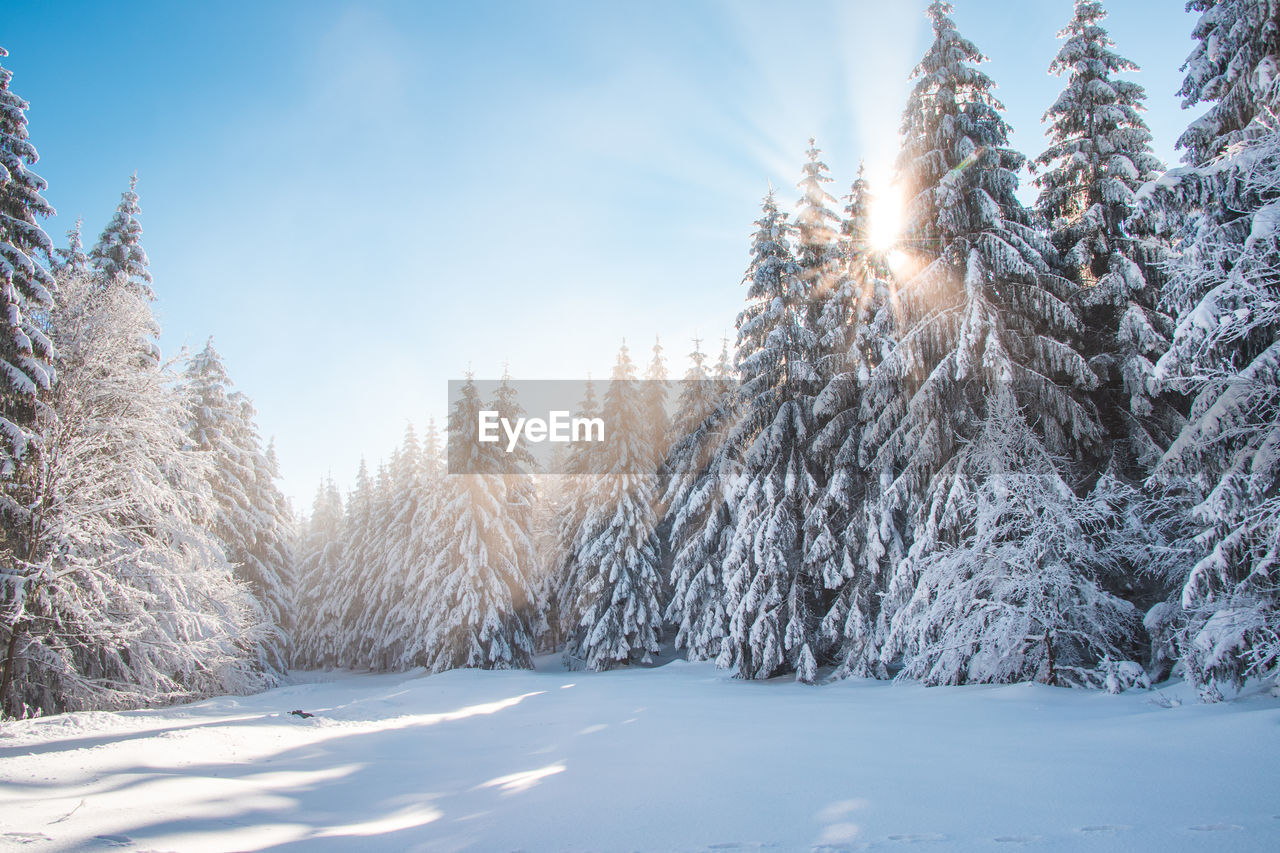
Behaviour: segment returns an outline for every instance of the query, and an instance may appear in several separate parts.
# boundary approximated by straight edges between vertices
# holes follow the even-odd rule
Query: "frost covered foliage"
[[[1060,254],[1064,274],[1084,286],[1077,296],[1086,329],[1083,350],[1103,382],[1096,398],[1120,469],[1132,478],[1144,478],[1169,442],[1178,418],[1170,403],[1154,391],[1154,362],[1167,350],[1174,320],[1159,306],[1168,247],[1150,233],[1146,222],[1135,218],[1138,189],[1163,169],[1151,151],[1151,135],[1141,115],[1146,94],[1141,86],[1115,75],[1138,70],[1136,65],[1118,54],[1102,23],[1107,14],[1097,0],[1077,0],[1074,18],[1058,36],[1066,40],[1048,70],[1068,77],[1066,88],[1046,113],[1051,145],[1036,161],[1044,169],[1035,182],[1041,188],[1037,208],[1051,227],[1051,237]]]
[[[556,523],[556,579],[552,585],[554,597],[548,598],[544,606],[549,620],[553,620],[554,632],[562,638],[576,632],[579,615],[577,604],[579,589],[584,581],[583,566],[580,562],[576,542],[578,534],[587,512],[586,495],[596,479],[593,456],[598,449],[597,443],[574,443],[567,452]],[[589,379],[585,384],[583,398],[578,407],[579,417],[595,418],[600,416],[599,402],[594,383]]]
[[[1106,592],[1100,582],[1105,557],[1094,545],[1094,535],[1109,519],[1108,507],[1079,498],[1059,474],[1059,463],[1048,454],[1005,388],[989,404],[989,413],[975,442],[960,453],[957,465],[967,476],[956,480],[975,484],[960,496],[958,509],[966,527],[959,546],[941,548],[923,567],[910,600],[893,615],[884,655],[902,658],[901,678],[916,678],[930,685],[1037,680],[1047,684],[1108,686],[1118,692],[1132,667],[1119,668],[1115,663],[1128,657],[1140,623],[1134,606]]]
[[[811,574],[821,577],[826,588],[838,591],[822,622],[822,634],[840,661],[839,674],[871,675],[877,673],[868,652],[874,636],[883,549],[879,547],[879,532],[867,523],[868,485],[861,450],[865,421],[862,409],[863,392],[871,374],[893,347],[891,282],[884,260],[869,244],[871,193],[861,167],[847,199],[838,247],[839,266],[835,287],[826,295],[818,323],[821,374],[826,381],[813,406],[818,429],[811,448],[822,491],[806,522],[805,558]]]
[[[581,500],[581,520],[572,544],[577,577],[573,589],[572,622],[565,653],[566,660],[599,671],[634,662],[649,662],[660,647],[662,586],[657,533],[657,481],[651,435],[640,388],[636,385],[634,368],[625,345],[620,350],[604,397],[603,417],[610,430],[593,454],[593,477]]]
[[[11,530],[27,524],[26,499],[18,494],[23,488],[18,480],[18,466],[28,450],[40,406],[39,395],[48,390],[53,378],[53,344],[32,315],[52,305],[53,278],[41,261],[51,253],[52,244],[36,219],[55,213],[41,194],[48,186],[31,168],[39,157],[27,134],[26,102],[9,89],[12,73],[0,65],[0,300],[0,421],[0,510],[5,528]],[[0,47],[0,60],[9,54]]]
[[[378,534],[378,547],[371,558],[375,570],[369,580],[369,605],[357,622],[357,651],[353,661],[374,670],[398,669],[408,643],[406,624],[414,619],[413,609],[421,603],[414,570],[427,560],[425,535],[416,535],[415,523],[422,523],[433,511],[429,498],[439,477],[439,447],[433,424],[428,434],[429,452],[436,455],[429,463],[412,425],[408,425],[400,445],[392,454],[383,476],[379,478],[370,523]]]
[[[329,579],[337,576],[343,564],[343,523],[344,511],[341,493],[332,479],[327,479],[318,488],[298,545],[295,575],[297,585],[294,597],[297,608],[292,660],[293,666],[304,668],[338,666],[338,651],[324,627],[333,624],[339,602],[328,598]]]
[[[870,421],[864,440],[877,489],[871,524],[881,531],[901,524],[910,551],[892,569],[882,619],[909,602],[935,551],[961,544],[966,533],[965,502],[981,483],[964,463],[962,449],[986,420],[986,401],[999,391],[1013,393],[1049,452],[1074,459],[1101,441],[1101,431],[1088,393],[1098,381],[1075,346],[1081,326],[1069,303],[1071,283],[1052,273],[1044,256],[1053,252],[1013,193],[1024,157],[1007,147],[1008,132],[990,79],[974,66],[984,57],[954,29],[949,4],[935,1],[929,8],[936,39],[915,71],[916,82],[903,117],[904,146],[897,165],[908,194],[906,243],[919,270],[898,288],[901,317],[896,346],[875,369],[863,404]]]
[[[237,581],[216,540],[202,526],[213,511],[206,483],[209,459],[190,449],[184,428],[189,404],[167,370],[137,361],[134,341],[155,322],[141,295],[128,289],[101,290],[94,279],[72,274],[60,282],[60,306],[48,316],[48,327],[59,342],[59,379],[40,424],[41,450],[28,465],[29,513],[23,538],[5,542],[1,616],[6,642],[1,700],[8,715],[144,705],[214,694],[250,692],[267,685],[258,663],[260,646],[271,634],[248,588]]]
[[[817,391],[817,340],[808,318],[811,293],[805,270],[792,254],[788,222],[769,193],[753,239],[752,259],[746,275],[747,305],[738,318],[737,370],[741,383],[737,391],[739,415],[726,437],[726,459],[720,466],[725,479],[732,527],[723,559],[724,596],[730,623],[716,662],[739,677],[764,679],[792,670],[801,681],[814,681],[817,667],[817,634],[821,617],[821,578],[813,576],[803,560],[804,524],[819,490],[808,453],[814,430],[813,399]]]
[[[423,653],[420,641],[427,630],[435,588],[433,562],[443,465],[439,436],[432,420],[421,444],[412,426],[407,426],[402,443],[372,477],[362,461],[354,488],[344,501],[331,479],[323,482],[318,490],[298,548],[295,597],[297,606],[294,664],[303,667],[351,667],[384,670],[404,669]]]
[[[130,179],[129,189],[124,192],[115,212],[88,256],[90,266],[105,284],[118,282],[135,289],[146,298],[155,298],[151,288],[152,277],[149,271],[149,260],[141,244],[142,231],[138,218],[140,212],[139,197],[136,191],[137,177],[136,172]]]
[[[1050,146],[1036,161],[1044,170],[1034,182],[1042,189],[1036,206],[1053,229],[1053,238],[1071,275],[1090,285],[1110,273],[1114,254],[1128,254],[1130,240],[1123,225],[1133,212],[1135,190],[1163,169],[1150,149],[1151,135],[1141,115],[1146,94],[1140,84],[1116,78],[1115,74],[1138,71],[1137,66],[1111,49],[1114,44],[1101,24],[1107,14],[1098,0],[1077,0],[1073,20],[1058,36],[1066,40],[1049,67],[1050,74],[1067,75],[1067,86],[1043,117],[1049,124]]]
[[[414,663],[439,671],[459,667],[502,669],[530,667],[533,644],[528,620],[534,595],[529,584],[535,551],[530,530],[519,515],[511,513],[506,478],[511,473],[496,455],[503,452],[494,444],[482,444],[475,440],[480,409],[485,408],[473,383],[468,381],[450,414],[449,429],[453,440],[470,455],[456,463],[464,473],[449,473],[442,482],[436,534],[429,544],[431,591],[422,616],[428,621],[412,634],[404,655]]]
[[[672,589],[664,619],[676,626],[675,647],[686,649],[690,660],[715,659],[727,630],[721,566],[730,533],[730,519],[721,472],[725,434],[733,422],[733,382],[726,341],[718,366],[708,369],[705,355],[698,347],[690,354],[691,366],[685,376],[672,430],[678,437],[668,456],[667,469],[670,474],[665,500],[672,561],[670,576]]]
[[[289,657],[287,628],[293,611],[293,522],[290,508],[275,482],[277,474],[263,447],[255,425],[255,410],[246,395],[231,390],[231,381],[211,338],[200,352],[188,358],[181,380],[190,403],[186,430],[194,449],[208,457],[206,476],[213,499],[214,512],[206,522],[240,578],[248,584],[263,611],[264,621],[274,629],[271,639],[261,645],[261,664],[267,672],[282,673],[287,670]],[[145,292],[136,290],[141,299]]]
[[[1179,140],[1191,166],[1168,173],[1153,189],[1153,203],[1190,212],[1186,244],[1173,273],[1170,292],[1182,310],[1170,350],[1156,366],[1162,385],[1193,396],[1188,422],[1155,471],[1155,481],[1168,486],[1186,485],[1199,500],[1191,511],[1202,556],[1185,578],[1180,604],[1185,613],[1184,668],[1209,700],[1219,697],[1218,683],[1241,684],[1248,676],[1273,674],[1280,662],[1280,582],[1277,575],[1280,550],[1280,366],[1280,164],[1280,78],[1276,71],[1280,48],[1280,23],[1275,2],[1192,2],[1191,7],[1204,11],[1194,33],[1201,40],[1188,61],[1183,93],[1188,103],[1211,102],[1212,106]]]
[[[1202,117],[1193,122],[1178,141],[1178,147],[1186,151],[1187,162],[1193,165],[1205,163],[1229,148],[1254,138],[1257,132],[1274,127],[1277,87],[1280,82],[1280,62],[1277,47],[1280,42],[1280,13],[1274,0],[1189,0],[1186,9],[1203,13],[1191,33],[1197,43],[1183,67],[1187,73],[1179,93],[1183,96],[1185,108],[1206,102],[1211,105]]]

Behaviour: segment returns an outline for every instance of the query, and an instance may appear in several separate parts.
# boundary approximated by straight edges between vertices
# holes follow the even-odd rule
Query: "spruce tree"
[[[105,286],[117,282],[135,289],[146,298],[154,298],[148,257],[141,244],[142,228],[137,218],[140,214],[139,198],[136,191],[137,177],[136,173],[130,177],[129,189],[124,192],[111,220],[104,229],[88,257],[91,267],[101,278]]]
[[[524,555],[532,551],[528,531],[510,511],[502,461],[496,454],[504,452],[497,445],[478,442],[478,414],[484,407],[474,382],[467,380],[449,415],[450,471],[442,485],[438,534],[431,547],[432,561],[428,573],[433,585],[425,630],[415,631],[405,657],[436,672],[461,666],[492,669],[530,668],[533,643],[526,617],[533,597],[524,573]]]
[[[928,685],[1028,681],[1065,686],[1101,686],[1118,672],[1142,672],[1136,664],[1118,665],[1129,656],[1139,623],[1135,607],[1105,591],[1102,583],[1107,561],[1096,545],[1096,532],[1111,520],[1109,507],[1078,497],[1060,474],[1060,462],[1047,454],[1005,386],[994,389],[981,430],[958,464],[973,487],[960,495],[958,511],[971,521],[973,531],[956,546],[943,547],[924,565],[912,597],[896,615],[884,653],[904,660],[900,677],[918,679]]]
[[[818,428],[811,450],[823,489],[806,522],[805,558],[811,574],[821,577],[827,589],[836,591],[823,620],[822,633],[839,663],[838,675],[881,674],[875,662],[873,639],[882,569],[878,555],[868,556],[868,483],[861,450],[867,415],[862,409],[866,384],[890,347],[889,331],[882,326],[890,316],[888,271],[882,257],[869,243],[871,193],[861,167],[847,200],[840,241],[840,274],[837,286],[826,302],[819,326],[823,387],[814,405]]]
[[[1280,665],[1280,590],[1275,578],[1280,551],[1280,504],[1275,497],[1280,480],[1280,343],[1280,133],[1275,122],[1280,106],[1280,29],[1273,3],[1256,0],[1193,0],[1188,8],[1203,12],[1193,32],[1199,42],[1188,60],[1182,92],[1187,106],[1206,102],[1210,108],[1178,139],[1188,166],[1165,175],[1153,190],[1153,203],[1185,219],[1184,244],[1167,290],[1180,318],[1170,348],[1156,367],[1162,387],[1192,396],[1188,421],[1155,470],[1154,481],[1166,487],[1189,489],[1195,504],[1190,517],[1198,529],[1199,559],[1185,575],[1177,601],[1184,670],[1208,701],[1220,698],[1219,684],[1241,684],[1250,676],[1266,677]]]
[[[727,630],[721,563],[728,544],[729,518],[720,471],[724,433],[732,422],[731,388],[711,374],[697,340],[683,381],[672,430],[674,441],[666,462],[670,477],[664,500],[672,561],[670,573],[671,594],[664,619],[676,626],[675,647],[686,649],[690,660],[715,659]]]
[[[1163,169],[1151,150],[1151,135],[1141,115],[1146,94],[1139,84],[1114,76],[1139,69],[1117,53],[1102,23],[1107,14],[1098,0],[1077,0],[1073,20],[1058,36],[1066,40],[1048,71],[1069,77],[1065,89],[1044,116],[1050,124],[1050,146],[1036,161],[1044,169],[1035,182],[1041,189],[1037,208],[1052,228],[1052,240],[1062,257],[1062,273],[1084,287],[1077,296],[1086,331],[1083,350],[1104,383],[1095,397],[1115,450],[1112,455],[1118,473],[1131,479],[1144,478],[1168,444],[1178,416],[1169,401],[1159,399],[1154,390],[1154,364],[1167,348],[1174,321],[1160,307],[1168,249],[1135,218],[1138,189]]]
[[[739,677],[765,679],[790,670],[806,683],[816,678],[821,579],[810,574],[803,560],[803,526],[819,491],[808,450],[814,432],[813,399],[818,389],[816,334],[808,324],[812,293],[803,267],[793,256],[786,217],[778,211],[772,192],[766,197],[753,241],[752,259],[746,275],[747,305],[738,318],[737,370],[740,377],[738,419],[726,439],[733,466],[737,469],[727,502],[734,525],[722,563],[729,627],[716,662]]]
[[[815,140],[810,137],[801,179],[797,186],[803,193],[797,204],[794,222],[796,260],[800,267],[805,289],[812,295],[812,312],[818,312],[834,286],[839,275],[838,239],[841,219],[833,208],[837,202],[826,190],[825,185],[832,182],[827,164],[821,160],[821,150],[817,148]],[[807,319],[813,320],[815,313]]]
[[[301,668],[332,668],[340,664],[332,629],[338,618],[342,599],[333,593],[341,589],[340,577],[343,567],[343,522],[345,515],[341,493],[332,478],[327,478],[318,488],[300,546],[294,598],[298,609],[296,638],[293,648],[293,666]]]
[[[999,388],[1008,387],[1049,453],[1073,462],[1098,446],[1102,434],[1088,394],[1098,382],[1076,346],[1081,324],[1068,303],[1072,284],[1051,272],[1044,255],[1053,253],[1014,194],[1024,157],[1007,146],[1009,133],[991,79],[976,67],[985,57],[955,29],[948,2],[933,2],[928,10],[936,38],[914,73],[915,83],[903,117],[899,178],[908,195],[906,249],[917,270],[898,290],[901,317],[897,345],[876,369],[876,411],[867,431],[870,476],[879,480],[873,518],[879,528],[903,523],[909,550],[892,568],[881,618],[881,633],[892,633],[897,613],[914,595],[919,574],[941,548],[958,545],[974,532],[962,509],[979,484],[964,461],[966,447],[986,419],[986,402]]]
[[[88,271],[88,257],[83,253],[82,234],[82,219],[78,217],[73,227],[66,233],[67,243],[65,248],[55,249],[54,272],[61,275],[84,274]]]
[[[232,383],[211,338],[203,349],[188,359],[182,379],[190,404],[187,433],[195,449],[211,458],[207,478],[214,500],[215,511],[208,523],[241,578],[248,583],[262,607],[267,622],[276,628],[277,636],[263,647],[263,666],[270,671],[283,672],[288,666],[287,638],[281,630],[291,618],[292,520],[282,496],[273,481],[254,421],[255,413],[249,398],[231,390]],[[140,290],[128,289],[146,299]]]
[[[12,72],[0,65],[0,284],[2,288],[4,328],[0,332],[0,442],[0,510],[10,531],[24,525],[28,501],[19,494],[18,466],[27,454],[40,406],[40,395],[52,385],[54,347],[34,315],[52,308],[54,280],[43,262],[52,250],[51,241],[36,221],[55,212],[41,194],[48,186],[31,168],[39,157],[28,136],[26,113],[29,104],[9,89]],[[9,54],[0,47],[0,60]]]
[[[387,638],[389,651],[395,649],[398,656],[394,663],[399,666],[415,665],[414,655],[422,651],[436,587],[432,549],[441,536],[440,519],[443,480],[445,475],[439,433],[434,418],[430,418],[422,443],[418,467],[417,497],[408,529],[408,538],[400,558],[404,566],[404,587],[401,597],[394,603],[388,616]]]
[[[374,594],[364,633],[367,639],[366,657],[371,668],[377,670],[395,669],[399,666],[407,641],[398,608],[410,597],[410,578],[419,555],[413,532],[414,520],[425,501],[425,482],[422,466],[422,452],[413,425],[408,424],[401,444],[393,454],[388,469],[388,486],[382,511],[380,570],[374,579]]]
[[[554,613],[557,635],[567,637],[575,632],[582,615],[578,610],[579,592],[585,581],[576,545],[577,539],[587,512],[586,495],[600,474],[600,469],[595,467],[595,454],[599,446],[593,442],[581,442],[571,445],[565,464],[565,482],[563,486],[563,497],[557,525],[558,552],[560,557],[555,584],[555,599],[547,605]],[[598,398],[593,381],[589,377],[585,384],[583,397],[577,409],[580,417],[590,419],[601,417]]]
[[[205,485],[210,459],[191,447],[184,428],[189,409],[184,388],[166,368],[137,362],[134,342],[140,331],[155,324],[149,305],[138,294],[122,289],[103,294],[86,275],[68,273],[59,280],[60,303],[45,318],[59,342],[58,377],[40,421],[41,453],[30,461],[30,499],[23,552],[7,540],[0,626],[7,640],[0,676],[0,707],[5,715],[120,708],[187,700],[216,693],[251,692],[269,685],[258,663],[270,630],[248,589],[237,581],[207,523],[214,511]]]
[[[573,544],[577,572],[573,609],[576,619],[566,647],[566,658],[598,671],[634,662],[648,662],[660,648],[662,586],[657,536],[656,489],[653,454],[633,364],[625,344],[621,348],[605,395],[602,414],[606,429],[605,440],[592,456],[595,476],[582,499],[582,517]]]

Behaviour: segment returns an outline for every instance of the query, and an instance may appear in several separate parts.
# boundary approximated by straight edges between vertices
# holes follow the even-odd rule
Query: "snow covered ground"
[[[606,850],[897,849],[908,843],[939,850],[1280,850],[1280,700],[1258,693],[1214,706],[1198,705],[1175,688],[1113,696],[1038,686],[934,688],[856,681],[821,687],[732,681],[708,665],[675,662],[659,668],[597,674],[563,672],[547,657],[538,672],[457,671],[435,676],[304,674],[295,684],[252,697],[227,697],[156,711],[72,714],[0,726],[0,848],[27,850]],[[310,720],[288,715],[293,708],[313,712]],[[1183,704],[1162,708],[1159,699],[1183,698]]]

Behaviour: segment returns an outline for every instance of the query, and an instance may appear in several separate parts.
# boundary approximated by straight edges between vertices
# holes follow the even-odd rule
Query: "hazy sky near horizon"
[[[815,136],[843,197],[863,158],[873,178],[888,179],[911,70],[929,42],[926,2],[614,2],[310,2],[105,3],[7,0],[3,39],[14,92],[31,102],[29,125],[57,217],[43,224],[59,246],[78,215],[91,245],[135,171],[167,355],[213,336],[234,381],[254,400],[264,438],[276,439],[286,492],[303,511],[325,473],[348,486],[363,455],[372,465],[389,455],[408,423],[444,416],[447,381],[470,369],[480,377],[561,378],[607,375],[623,336],[641,363],[660,335],[674,376],[682,372],[695,334],[711,349],[733,331],[753,221],[770,182],[792,204],[809,136]],[[986,53],[1019,150],[1033,156],[1043,148],[1041,117],[1064,83],[1046,73],[1073,0],[956,0],[957,27]],[[1110,0],[1108,26],[1120,52],[1140,64],[1158,154],[1172,164],[1174,140],[1191,118],[1176,98],[1193,19],[1179,1]]]

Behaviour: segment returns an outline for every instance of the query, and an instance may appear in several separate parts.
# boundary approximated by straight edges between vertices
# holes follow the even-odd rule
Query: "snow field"
[[[1181,686],[1118,696],[1032,685],[932,688],[855,679],[814,689],[783,679],[756,684],[732,680],[705,663],[598,673],[566,672],[544,657],[538,671],[381,675],[303,674],[295,684],[248,697],[224,697],[164,710],[71,714],[6,724],[0,730],[0,849],[179,851],[275,850],[572,851],[840,850],[895,849],[909,843],[940,850],[1280,850],[1280,783],[1275,772],[1280,703],[1261,692],[1216,705],[1201,705]],[[287,713],[297,707],[317,715],[304,720]]]

